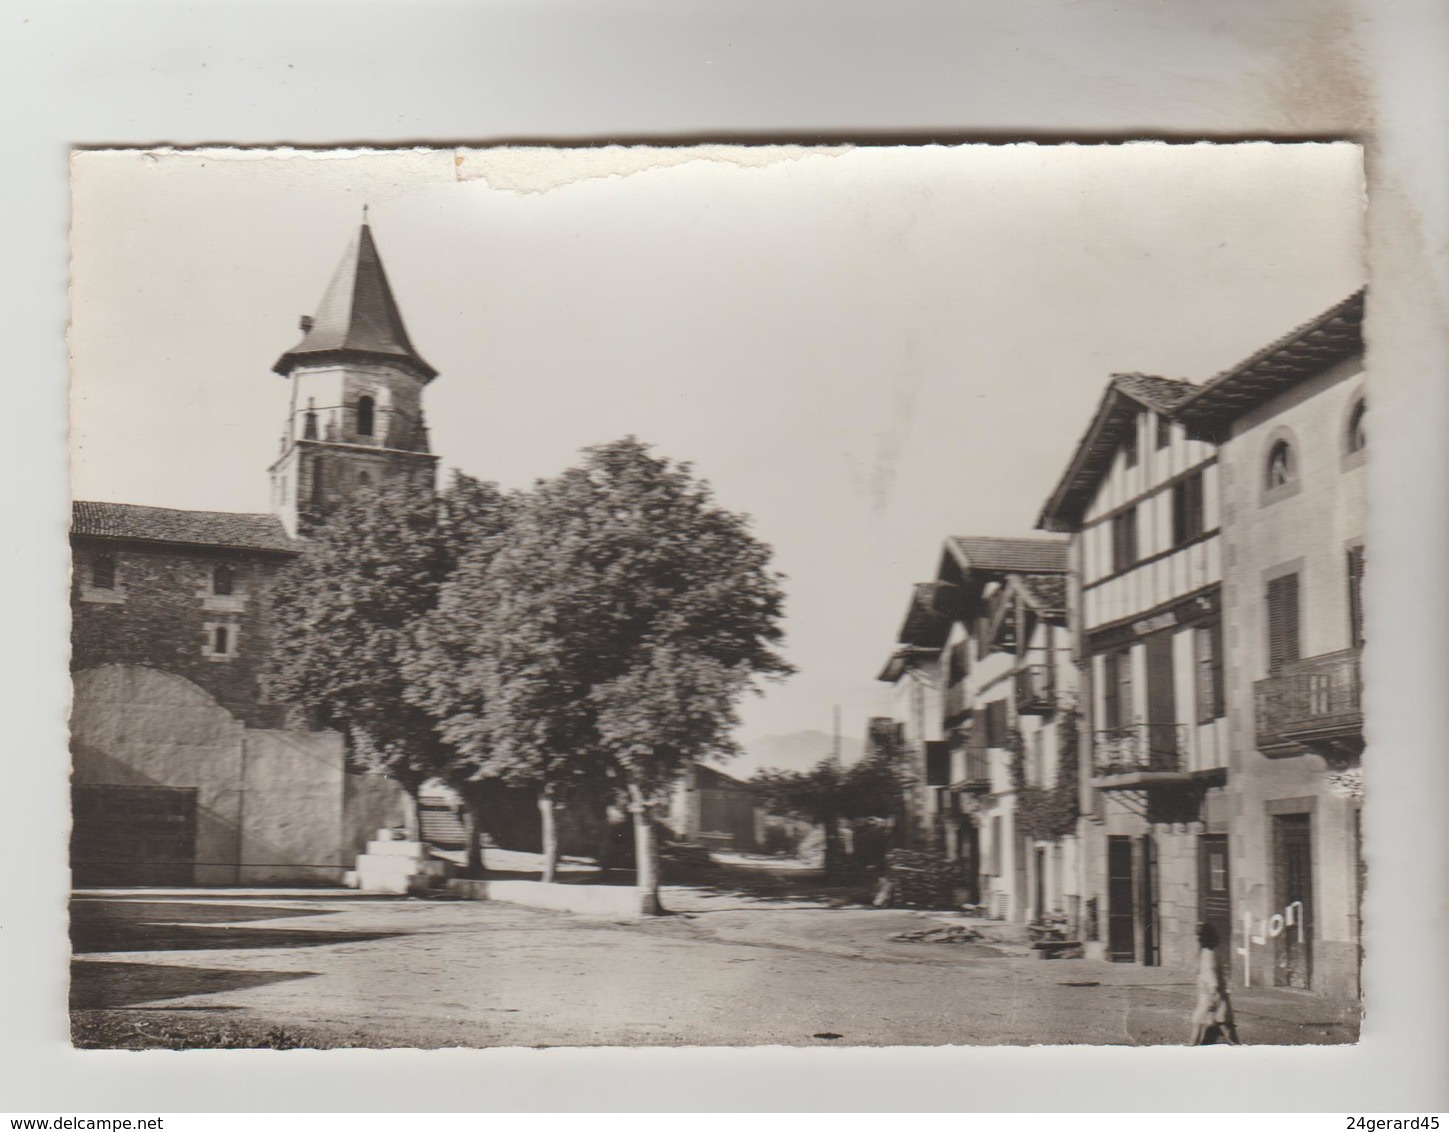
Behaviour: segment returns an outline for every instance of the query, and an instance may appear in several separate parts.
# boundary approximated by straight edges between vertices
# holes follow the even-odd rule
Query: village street
[[[492,903],[366,897],[349,890],[112,890],[79,893],[73,905],[75,1041],[81,1045],[249,1044],[392,1047],[603,1045],[1174,1043],[1183,1040],[1194,997],[1191,977],[1183,972],[1073,959],[1035,960],[1005,925],[986,925],[987,941],[963,944],[901,942],[890,938],[904,932],[974,921],[934,913],[833,906],[817,898],[716,888],[668,886],[663,898],[673,914],[653,920],[613,920]],[[1320,999],[1295,992],[1239,989],[1234,995],[1242,1038],[1247,1044],[1352,1042],[1358,1024]]]

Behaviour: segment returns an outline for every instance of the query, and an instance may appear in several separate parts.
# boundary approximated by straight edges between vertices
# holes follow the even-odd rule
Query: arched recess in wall
[[[359,436],[370,437],[374,435],[375,425],[375,402],[373,396],[365,395],[359,398],[357,409],[357,431]]]
[[[1260,488],[1260,504],[1267,505],[1296,494],[1301,488],[1304,454],[1297,435],[1287,426],[1280,425],[1272,430],[1259,450],[1257,472]]]

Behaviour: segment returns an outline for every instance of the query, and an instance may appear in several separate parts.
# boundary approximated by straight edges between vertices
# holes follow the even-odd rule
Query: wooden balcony
[[[1055,709],[1055,693],[1052,669],[1049,665],[1030,665],[1017,670],[1014,675],[1015,708],[1019,715],[1051,715]]]
[[[1100,789],[1139,789],[1161,786],[1187,785],[1193,780],[1186,763],[1183,725],[1139,723],[1130,726],[1096,731],[1093,735],[1092,765],[1094,786]]]
[[[1268,757],[1287,757],[1311,751],[1332,759],[1351,758],[1361,754],[1363,748],[1360,667],[1360,652],[1356,648],[1296,661],[1268,678],[1255,682],[1255,724],[1257,748]]]

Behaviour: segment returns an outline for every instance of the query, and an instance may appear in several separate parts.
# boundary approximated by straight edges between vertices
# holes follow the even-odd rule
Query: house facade
[[[950,628],[950,621],[936,608],[937,584],[921,583],[914,586],[895,649],[876,679],[892,686],[890,719],[895,723],[902,756],[909,771],[909,780],[904,790],[904,811],[897,839],[903,847],[914,849],[943,848],[951,779],[949,755],[943,727],[943,680],[942,653]]]
[[[1213,381],[1182,403],[1177,412],[1190,436],[1217,444],[1222,489],[1225,628],[1230,774],[1234,804],[1227,831],[1229,851],[1219,879],[1232,895],[1231,959],[1239,985],[1292,986],[1347,1000],[1358,997],[1363,869],[1360,835],[1362,724],[1360,656],[1364,641],[1363,601],[1367,433],[1362,321],[1365,296],[1360,292]]]
[[[1024,921],[1032,905],[1034,849],[1018,830],[1017,813],[1024,753],[1021,723],[1045,704],[1021,701],[1027,712],[1018,712],[1017,687],[1048,666],[1043,642],[1054,639],[1045,630],[1040,612],[1032,612],[1033,629],[1024,632],[1023,595],[1040,586],[1065,582],[1067,545],[1063,539],[1038,538],[955,537],[947,540],[936,577],[935,604],[948,623],[939,665],[947,783],[937,804],[946,856],[960,860],[972,900],[997,919]],[[1047,739],[1040,724],[1030,727],[1036,750],[1045,752]],[[1053,861],[1043,860],[1043,871],[1053,868]]]
[[[1069,465],[1038,520],[1043,529],[1071,534],[1071,601],[1082,683],[1082,875],[1088,898],[1083,927],[1096,952],[1118,961],[1190,965],[1196,957],[1196,923],[1207,920],[1230,930],[1229,903],[1199,877],[1217,876],[1231,817],[1228,795],[1228,742],[1224,685],[1219,469],[1215,444],[1188,435],[1173,411],[1196,388],[1185,382],[1133,374],[1114,377]]]

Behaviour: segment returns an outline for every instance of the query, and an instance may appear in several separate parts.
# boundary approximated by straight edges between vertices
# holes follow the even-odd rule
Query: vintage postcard
[[[72,1042],[81,1049],[598,1046],[1291,1045],[1356,1043],[1361,1012],[1364,722],[1360,698],[1371,390],[1364,340],[1364,157],[1355,144],[1087,145],[83,151],[72,156]]]

